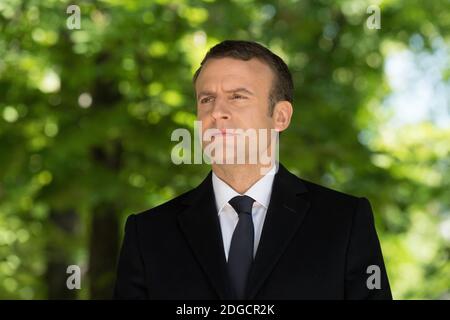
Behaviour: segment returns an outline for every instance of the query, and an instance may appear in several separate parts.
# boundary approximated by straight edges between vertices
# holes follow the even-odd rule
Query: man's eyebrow
[[[197,98],[198,100],[201,96],[205,96],[214,95],[214,92],[210,91],[202,91],[198,93]]]
[[[238,87],[240,88],[235,88],[230,90],[224,91],[228,93],[244,92],[250,95],[254,95],[254,93],[248,89],[244,87]],[[214,96],[215,94],[214,92],[210,91],[202,91],[197,95],[197,99],[198,99],[203,96],[207,96],[211,95]]]
[[[248,89],[244,87],[241,87],[237,88],[226,91],[227,92],[235,93],[236,92],[244,92],[250,95],[254,95],[253,92]]]

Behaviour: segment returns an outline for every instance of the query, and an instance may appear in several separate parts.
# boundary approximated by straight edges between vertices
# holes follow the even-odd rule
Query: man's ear
[[[275,106],[272,117],[274,121],[274,126],[275,130],[279,132],[283,131],[288,128],[288,127],[290,123],[293,112],[293,108],[291,103],[288,101],[278,101]]]

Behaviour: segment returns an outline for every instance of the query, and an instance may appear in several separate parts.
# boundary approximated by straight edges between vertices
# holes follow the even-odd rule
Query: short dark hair
[[[269,95],[269,114],[272,115],[276,103],[280,101],[286,101],[293,102],[293,92],[294,90],[292,76],[285,62],[278,56],[262,45],[253,41],[231,40],[225,40],[210,49],[202,61],[200,66],[195,73],[193,78],[194,85],[204,65],[209,59],[230,57],[231,58],[247,61],[253,58],[256,58],[270,67],[274,74],[274,80]]]

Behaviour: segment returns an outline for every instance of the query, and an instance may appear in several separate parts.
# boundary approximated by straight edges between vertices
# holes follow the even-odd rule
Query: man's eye
[[[235,94],[237,95],[233,95],[232,98],[233,99],[246,99],[246,97],[241,95]]]
[[[206,98],[202,98],[200,101],[200,103],[207,103],[211,101],[212,97],[204,97]]]

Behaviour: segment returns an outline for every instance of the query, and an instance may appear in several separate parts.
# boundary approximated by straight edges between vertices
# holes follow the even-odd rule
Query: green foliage
[[[411,38],[419,35],[423,42],[421,52],[433,52],[433,40],[441,39],[449,46],[450,8],[447,1],[392,0],[381,2],[381,30],[369,30],[366,26],[367,8],[372,2],[355,0],[323,1],[285,0],[271,3],[255,0],[238,1],[162,0],[147,1],[131,0],[76,1],[81,9],[81,30],[69,30],[66,25],[68,1],[4,0],[0,2],[0,298],[27,299],[55,297],[56,287],[50,266],[62,263],[81,265],[83,272],[82,288],[75,298],[108,297],[106,293],[97,293],[92,288],[112,285],[111,269],[97,273],[96,256],[112,259],[120,238],[108,238],[96,224],[103,215],[118,222],[116,233],[122,230],[125,216],[159,204],[196,185],[209,170],[205,165],[177,166],[170,161],[171,147],[170,134],[177,127],[192,128],[195,110],[191,77],[209,47],[224,39],[248,39],[262,42],[285,59],[292,71],[296,88],[293,121],[281,138],[281,161],[300,176],[345,192],[368,197],[373,205],[380,238],[395,298],[448,298],[450,284],[449,243],[450,178],[449,171],[450,130],[426,121],[416,124],[393,127],[385,126],[389,118],[383,103],[390,91],[383,67],[388,55],[401,50],[412,49]],[[449,82],[448,71],[442,81]]]

